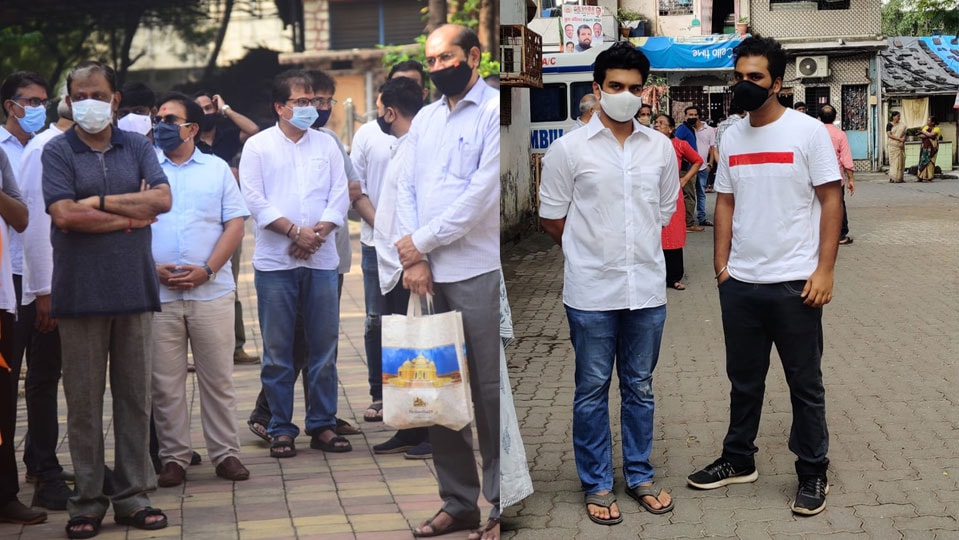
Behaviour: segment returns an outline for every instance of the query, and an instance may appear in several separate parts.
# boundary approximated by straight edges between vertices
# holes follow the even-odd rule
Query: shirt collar
[[[193,154],[185,161],[181,164],[178,165],[170,160],[168,156],[163,151],[159,152],[161,159],[161,164],[167,162],[174,166],[183,166],[188,164],[192,161],[200,165],[207,163],[210,159],[210,155],[204,153],[195,146]]]
[[[587,138],[590,139],[607,128],[601,121],[599,111],[596,111],[586,125],[587,133],[588,133]],[[630,137],[638,133],[645,135],[648,139],[649,134],[643,130],[644,128],[647,130],[651,129],[641,125],[634,117],[632,123],[633,129]]]
[[[467,102],[476,104],[482,102],[482,97],[487,89],[491,89],[485,82],[483,78],[477,75],[477,81],[457,104],[458,107],[460,103]],[[449,110],[449,102],[448,97],[444,95],[441,99]]]
[[[78,126],[75,124],[63,133],[66,139],[75,153],[81,153],[87,151],[94,151],[87,144],[82,141],[76,133]],[[125,141],[121,130],[111,126],[110,147],[123,146]]]

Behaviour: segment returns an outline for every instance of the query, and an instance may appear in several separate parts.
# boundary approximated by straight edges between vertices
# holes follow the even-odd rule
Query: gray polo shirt
[[[124,315],[160,310],[157,275],[151,249],[152,240],[150,227],[96,234],[71,231],[65,232],[51,224],[51,239],[54,259],[52,287],[52,315],[56,317],[75,317]],[[158,162],[156,151],[145,136],[113,128],[109,148],[103,152],[96,152],[79,139],[74,126],[45,146],[42,156],[43,170],[42,186],[46,208],[63,199],[78,200],[92,196],[139,192],[143,178],[152,187],[169,183]]]

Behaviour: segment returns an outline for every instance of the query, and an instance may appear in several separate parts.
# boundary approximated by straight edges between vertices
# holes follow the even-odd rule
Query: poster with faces
[[[564,5],[562,9],[561,26],[562,52],[567,53],[583,52],[602,43],[604,39],[604,31],[602,21],[602,7],[596,6]]]

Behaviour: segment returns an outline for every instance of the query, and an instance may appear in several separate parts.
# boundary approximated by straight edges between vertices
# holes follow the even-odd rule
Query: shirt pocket
[[[467,180],[471,178],[478,168],[481,154],[481,148],[479,144],[461,139],[453,148],[451,148],[448,172],[461,179]]]
[[[639,167],[635,175],[632,179],[633,183],[633,193],[637,200],[649,204],[658,205],[660,201],[660,180],[665,166],[651,166],[649,167]]]
[[[308,160],[306,177],[308,184],[305,188],[306,193],[311,196],[328,199],[331,184],[332,174],[330,160],[326,157],[320,156],[318,157],[312,157]]]

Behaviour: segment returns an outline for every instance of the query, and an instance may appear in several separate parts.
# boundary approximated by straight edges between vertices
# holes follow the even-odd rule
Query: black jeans
[[[843,212],[842,215],[842,221],[841,226],[840,239],[846,238],[849,232],[848,219],[845,200],[845,186],[840,186],[841,194],[841,203]]]
[[[16,401],[17,397],[16,384],[20,371],[10,372],[0,367],[0,436],[4,440],[0,447],[0,507],[16,499],[19,489],[19,483],[15,452]],[[13,357],[14,333],[13,329],[15,318],[13,314],[0,310],[0,352],[12,368],[14,363],[9,360]]]
[[[58,390],[61,374],[61,349],[59,328],[45,334],[35,330],[36,310],[36,301],[25,306],[21,306],[22,290],[22,277],[14,274],[14,283],[18,306],[18,319],[15,324],[13,357],[4,356],[13,369],[15,390],[24,352],[26,353],[27,373],[25,384],[25,395],[28,431],[25,438],[23,461],[29,474],[44,480],[58,478],[63,470],[55,453],[59,441]],[[18,394],[14,393],[14,405]]]
[[[825,394],[822,381],[821,362],[823,346],[822,309],[804,306],[800,297],[805,281],[796,281],[773,284],[751,284],[728,278],[719,287],[726,351],[727,375],[731,383],[730,424],[723,445],[723,457],[741,467],[752,465],[757,448],[754,443],[759,427],[771,349],[775,344],[783,365],[786,381],[789,386],[793,415],[788,448],[798,456],[797,469],[802,474],[824,473],[827,465],[828,437],[825,414]]]

